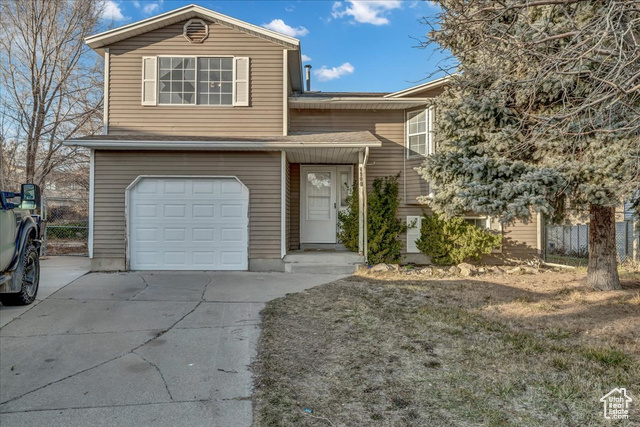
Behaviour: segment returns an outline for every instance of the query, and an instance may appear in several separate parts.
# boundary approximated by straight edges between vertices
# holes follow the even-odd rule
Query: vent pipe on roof
[[[310,71],[312,67],[312,66],[308,64],[304,66],[305,68],[305,73],[306,87],[306,91],[310,92],[311,76]]]

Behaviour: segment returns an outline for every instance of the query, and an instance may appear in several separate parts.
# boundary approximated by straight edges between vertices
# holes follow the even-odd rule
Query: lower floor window
[[[486,229],[490,228],[490,226],[489,219],[485,217],[486,218],[465,218],[464,221],[482,229]]]

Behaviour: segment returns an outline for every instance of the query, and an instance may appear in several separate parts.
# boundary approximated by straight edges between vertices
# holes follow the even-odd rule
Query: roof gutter
[[[243,150],[252,149],[281,151],[279,150],[290,148],[358,148],[381,147],[382,143],[379,141],[373,142],[352,142],[348,143],[332,142],[244,142],[222,141],[147,141],[125,140],[117,141],[95,140],[68,140],[63,143],[67,146],[78,146],[96,149],[131,150],[178,150],[189,149],[212,150],[231,150],[238,149]]]
[[[323,104],[374,104],[378,103],[399,104],[414,104],[422,102],[429,102],[433,100],[433,98],[417,98],[403,99],[380,97],[328,97],[324,98],[320,97],[290,97],[288,101],[292,104],[325,103]]]

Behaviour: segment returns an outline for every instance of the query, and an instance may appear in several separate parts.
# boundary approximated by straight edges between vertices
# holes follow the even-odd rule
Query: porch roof
[[[379,147],[383,144],[371,131],[357,131],[355,132],[331,132],[293,133],[283,136],[239,137],[159,135],[149,134],[121,135],[96,135],[66,140],[64,144],[70,146],[80,146],[88,148],[106,150],[171,150],[214,151],[285,151],[290,162],[301,163],[357,163],[358,153],[368,147]]]

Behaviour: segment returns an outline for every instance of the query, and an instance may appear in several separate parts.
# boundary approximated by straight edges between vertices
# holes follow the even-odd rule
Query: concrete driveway
[[[33,304],[26,306],[0,306],[0,328],[34,307],[49,296],[61,288],[90,271],[90,260],[88,257],[74,256],[48,256],[40,259],[41,273],[40,282],[36,300]]]
[[[236,272],[147,272],[142,273],[88,274],[67,285],[0,329],[0,422],[1,426],[133,426],[249,426],[252,422],[252,377],[247,367],[255,353],[259,330],[259,312],[268,300],[335,280],[343,276]]]

